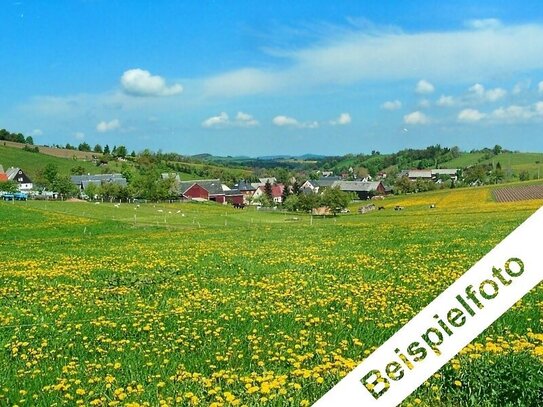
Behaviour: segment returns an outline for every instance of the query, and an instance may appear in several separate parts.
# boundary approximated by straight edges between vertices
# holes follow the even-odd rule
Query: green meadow
[[[543,204],[542,200],[500,204],[493,201],[489,188],[473,188],[394,197],[374,202],[385,209],[361,215],[356,210],[365,203],[353,203],[348,214],[324,218],[299,213],[265,212],[250,208],[239,210],[213,203],[131,204],[32,201],[24,202],[0,202],[0,244],[2,248],[0,283],[0,406],[193,406],[306,406],[314,402]],[[405,401],[405,406],[539,406],[543,399],[543,290],[540,284]],[[395,212],[396,204],[405,208]]]

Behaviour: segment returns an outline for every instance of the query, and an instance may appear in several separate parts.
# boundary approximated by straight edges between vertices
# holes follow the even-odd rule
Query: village
[[[384,199],[388,195],[394,194],[394,184],[386,181],[387,173],[378,173],[374,180],[369,174],[363,178],[352,177],[352,169],[347,173],[336,175],[330,171],[317,172],[318,177],[300,181],[293,176],[286,182],[280,182],[274,177],[264,177],[252,182],[243,179],[229,186],[220,179],[204,179],[182,180],[179,174],[174,172],[164,172],[156,182],[167,186],[167,201],[214,202],[218,204],[230,205],[239,210],[251,205],[259,209],[282,209],[290,211],[304,211],[319,215],[327,215],[348,211],[347,207],[350,202]],[[12,201],[32,199],[44,200],[59,200],[74,199],[99,202],[148,202],[143,197],[126,192],[130,181],[121,173],[74,175],[70,176],[68,190],[65,185],[63,190],[48,190],[35,184],[22,167],[11,167],[6,170],[0,164],[0,198],[5,201]],[[396,180],[403,180],[414,185],[421,182],[434,184],[436,188],[446,178],[454,182],[458,180],[459,169],[431,169],[421,170],[416,169],[399,172]],[[364,213],[378,208],[373,204],[360,207],[359,212]]]

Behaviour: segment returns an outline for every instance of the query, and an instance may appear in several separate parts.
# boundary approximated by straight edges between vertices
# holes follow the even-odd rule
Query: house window
[[[19,182],[23,182],[23,178],[21,177],[19,178],[18,179]]]

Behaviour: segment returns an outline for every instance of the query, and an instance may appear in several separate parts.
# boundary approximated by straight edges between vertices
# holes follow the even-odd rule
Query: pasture
[[[378,203],[386,209],[358,216],[354,203],[349,214],[321,219],[307,215],[239,210],[214,204],[189,203],[163,204],[128,204],[30,201],[0,204],[0,243],[2,250],[0,277],[0,405],[36,406],[69,405],[114,406],[205,406],[310,405],[488,251],[543,204],[543,200],[496,203],[488,187],[388,198]],[[539,285],[407,400],[403,405],[446,406],[539,405],[543,392],[543,288]],[[405,206],[405,211],[393,211],[395,205]]]

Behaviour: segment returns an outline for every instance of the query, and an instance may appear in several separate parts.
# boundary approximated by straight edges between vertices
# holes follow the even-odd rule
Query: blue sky
[[[364,153],[376,150],[387,152],[436,144],[472,149],[497,144],[524,151],[543,151],[543,3],[539,1],[507,2],[501,1],[416,2],[306,1],[160,1],[68,0],[44,1],[6,0],[0,9],[0,56],[0,127],[30,135],[40,144],[124,144],[137,151],[146,148],[190,154],[207,152],[219,155],[324,154]]]

